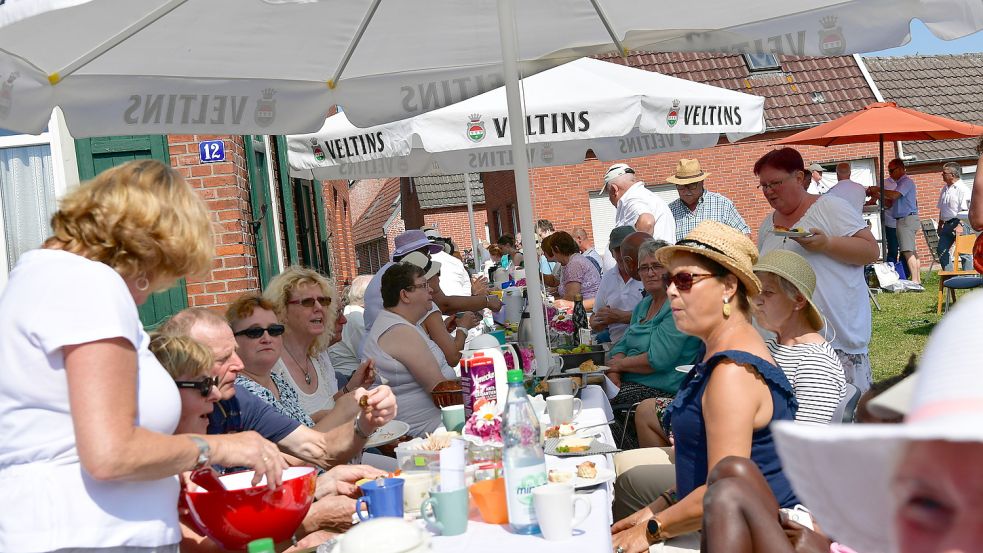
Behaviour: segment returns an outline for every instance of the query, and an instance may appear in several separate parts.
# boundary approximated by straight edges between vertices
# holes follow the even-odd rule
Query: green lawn
[[[938,278],[934,273],[924,273],[923,284],[926,290],[920,293],[908,292],[900,294],[882,293],[876,296],[882,310],[878,311],[872,306],[873,322],[871,343],[869,348],[874,381],[878,381],[900,373],[912,353],[920,356],[924,348],[928,335],[940,318],[936,313]]]

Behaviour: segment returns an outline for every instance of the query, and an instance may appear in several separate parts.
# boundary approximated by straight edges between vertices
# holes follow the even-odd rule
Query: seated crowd
[[[295,535],[294,547],[314,546],[351,527],[358,481],[395,470],[394,459],[362,450],[372,432],[394,419],[409,425],[408,437],[424,436],[442,425],[434,390],[460,375],[458,366],[470,329],[503,306],[483,275],[469,275],[452,240],[431,228],[408,230],[397,237],[391,259],[374,275],[360,276],[340,295],[334,282],[308,267],[289,266],[262,290],[243,293],[220,313],[200,307],[184,308],[147,335],[136,310],[151,294],[211,268],[213,253],[209,214],[200,198],[175,171],[157,162],[137,161],[109,170],[67,195],[52,220],[53,236],[18,262],[0,299],[0,420],[0,486],[11,503],[26,507],[0,520],[0,551],[46,551],[127,547],[165,552],[218,550],[178,502],[179,492],[196,468],[251,469],[275,488],[288,466],[309,465],[318,470],[314,503]],[[877,540],[925,539],[926,501],[961,501],[955,488],[925,490],[917,470],[956,470],[960,456],[981,460],[979,431],[933,411],[934,405],[972,384],[974,417],[979,418],[979,375],[966,369],[946,380],[953,348],[929,345],[924,381],[944,381],[922,398],[929,438],[915,440],[898,431],[834,431],[850,391],[862,394],[857,418],[884,421],[892,417],[877,408],[868,352],[872,323],[862,267],[878,258],[877,244],[858,211],[840,196],[808,194],[809,173],[798,151],[786,147],[768,152],[753,166],[764,198],[774,210],[760,226],[757,246],[730,200],[703,189],[706,176],[696,160],[684,160],[667,181],[676,185],[680,200],[645,212],[655,201],[628,164],[613,165],[604,178],[620,224],[609,233],[608,251],[598,254],[584,229],[558,230],[545,219],[536,224],[541,251],[529,255],[560,309],[582,298],[598,340],[611,342],[607,357],[614,409],[634,414],[611,425],[626,451],[616,456],[612,536],[616,553],[645,552],[651,544],[702,529],[704,551],[836,551],[832,537],[865,553],[872,534],[824,502],[820,480],[854,498],[848,478],[818,477],[822,471],[848,471],[864,439],[882,440],[886,449],[863,460],[883,464],[876,485],[899,488],[902,502],[896,537],[881,527]],[[489,247],[491,269],[528,267],[514,237],[505,234]],[[788,520],[799,504],[814,510],[814,532]],[[809,236],[784,238],[774,233],[779,226],[807,228]],[[819,545],[817,549],[797,548],[787,535]],[[966,431],[968,444],[938,443]],[[971,537],[934,532],[954,544]],[[978,490],[983,480],[964,475]]]

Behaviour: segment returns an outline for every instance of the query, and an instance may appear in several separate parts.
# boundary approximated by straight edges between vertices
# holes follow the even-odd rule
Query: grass
[[[874,382],[899,374],[906,364],[911,354],[921,355],[930,332],[940,318],[936,313],[938,277],[933,273],[923,273],[923,284],[925,291],[920,293],[908,292],[899,294],[881,293],[876,296],[882,310],[878,311],[872,304],[872,336],[869,348]]]

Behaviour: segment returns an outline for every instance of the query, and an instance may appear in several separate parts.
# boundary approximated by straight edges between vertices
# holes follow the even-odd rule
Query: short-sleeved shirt
[[[38,249],[21,255],[0,298],[0,491],[5,507],[0,518],[0,551],[36,552],[72,548],[159,547],[177,543],[181,540],[176,507],[180,488],[177,476],[142,480],[97,481],[81,466],[73,423],[64,353],[64,347],[122,337],[136,352],[133,396],[137,409],[135,425],[153,432],[170,435],[177,428],[181,411],[180,395],[174,381],[148,349],[149,339],[142,326],[134,300],[123,278],[109,266],[62,250]]]
[[[779,344],[772,338],[766,342],[769,351],[792,385],[799,406],[794,421],[801,423],[820,425],[830,424],[835,413],[845,395],[845,374],[838,356],[828,342],[787,345]]]
[[[237,383],[235,396],[228,400],[219,400],[209,418],[208,434],[224,434],[245,431],[255,431],[271,442],[278,443],[302,425],[300,422],[279,413],[272,407]]]
[[[843,199],[860,211],[862,211],[866,200],[866,190],[864,186],[856,182],[849,179],[841,180],[829,190],[827,194],[839,197]]]
[[[750,234],[750,228],[743,219],[730,199],[720,194],[705,190],[699,199],[695,210],[691,210],[680,198],[669,203],[669,208],[674,218],[676,227],[676,241],[681,240],[701,222],[707,220],[712,220],[720,222],[732,227],[747,235]]]
[[[299,404],[296,389],[275,371],[270,373],[274,384],[279,392],[280,398],[276,398],[272,392],[255,381],[241,374],[236,376],[236,385],[244,388],[262,400],[282,414],[310,427],[314,427],[314,422]]]
[[[655,222],[653,230],[653,238],[665,240],[667,243],[674,244],[676,240],[675,222],[673,216],[666,203],[657,195],[646,188],[644,182],[637,182],[623,194],[617,205],[615,226],[635,226],[637,221],[640,216],[647,213],[653,215]]]
[[[563,270],[559,287],[559,293],[561,297],[565,297],[565,290],[569,283],[574,282],[580,283],[581,287],[581,294],[584,299],[593,299],[597,292],[600,282],[601,277],[598,268],[589,260],[580,253],[575,253],[570,258]]]
[[[971,192],[960,179],[949,185],[942,187],[937,205],[940,211],[939,217],[943,222],[954,218],[958,218],[960,213],[964,213],[968,211]]]
[[[896,219],[900,219],[910,215],[918,213],[917,198],[917,190],[914,182],[907,174],[896,181],[896,190],[902,196],[894,200],[894,204],[892,210],[892,216]]]
[[[883,213],[885,225],[890,228],[896,228],[897,224],[897,220],[892,216],[893,210],[892,208],[885,208]],[[897,184],[892,178],[888,177],[884,179],[884,190],[896,190]]]
[[[633,311],[642,299],[644,290],[641,283],[637,280],[629,278],[626,282],[618,269],[614,268],[605,272],[602,277],[595,299],[593,311],[597,311],[604,307],[608,307],[629,312]],[[607,326],[612,343],[618,343],[622,338],[629,325],[622,323],[614,323]]]
[[[343,327],[341,341],[329,347],[329,355],[331,363],[337,373],[350,377],[360,364],[359,353],[365,333],[364,320],[364,310],[363,306],[349,305],[344,308],[344,312],[347,322]]]
[[[431,255],[431,260],[441,263],[439,278],[439,285],[443,293],[448,296],[471,296],[471,278],[462,261],[443,251]]]
[[[790,250],[804,257],[810,264],[816,275],[816,288],[812,299],[827,320],[826,338],[831,342],[834,348],[850,354],[867,354],[871,333],[871,314],[866,281],[864,277],[863,266],[844,263],[820,252],[810,252],[793,240],[774,235],[773,216],[772,212],[765,217],[759,230],[758,244],[761,255],[777,249]],[[867,227],[860,213],[841,198],[827,194],[818,198],[793,226],[806,229],[817,228],[828,236],[835,237],[852,236]]]

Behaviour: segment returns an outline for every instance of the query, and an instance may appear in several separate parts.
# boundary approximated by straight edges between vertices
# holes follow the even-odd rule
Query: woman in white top
[[[417,437],[434,430],[441,424],[440,410],[433,402],[431,392],[438,383],[454,377],[453,371],[441,371],[440,365],[428,346],[426,334],[416,323],[431,309],[432,298],[429,285],[423,269],[410,263],[402,262],[391,266],[383,276],[381,289],[384,307],[366,337],[364,351],[366,357],[374,359],[376,369],[381,377],[387,380],[397,399],[398,409],[396,418],[410,424],[410,434]]]
[[[329,280],[314,270],[298,266],[291,266],[272,279],[264,292],[264,297],[273,304],[277,317],[287,328],[282,340],[284,352],[273,369],[296,389],[300,405],[316,423],[328,416],[340,423],[351,419],[344,413],[332,413],[335,403],[343,396],[360,387],[370,386],[374,378],[367,363],[358,368],[344,388],[340,390],[327,350],[335,336],[339,337],[346,318],[339,314],[340,308],[333,285]]]
[[[795,422],[819,425],[830,424],[833,416],[845,394],[845,377],[839,358],[828,341],[817,332],[823,327],[823,317],[812,300],[816,277],[808,262],[801,255],[785,250],[775,250],[763,256],[753,268],[762,284],[761,293],[753,300],[756,320],[760,326],[775,333],[777,337],[766,342],[770,352],[791,383],[798,403]]]
[[[366,289],[373,275],[360,275],[355,278],[345,292],[345,306],[342,313],[347,322],[343,326],[340,341],[329,346],[329,357],[336,372],[347,378],[351,377],[360,364],[358,354],[365,334],[364,315],[364,302]]]
[[[0,482],[6,508],[0,518],[0,551],[36,552],[81,548],[88,550],[176,551],[181,536],[177,519],[178,473],[209,464],[256,467],[258,477],[268,475],[271,486],[278,485],[285,465],[275,446],[251,431],[233,436],[172,435],[182,414],[178,387],[149,350],[149,341],[136,310],[152,293],[170,288],[178,278],[210,270],[213,248],[208,208],[176,171],[154,160],[139,160],[110,169],[66,195],[52,221],[53,236],[41,248],[24,254],[13,269],[0,302]]]

